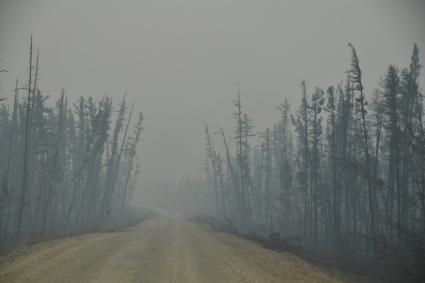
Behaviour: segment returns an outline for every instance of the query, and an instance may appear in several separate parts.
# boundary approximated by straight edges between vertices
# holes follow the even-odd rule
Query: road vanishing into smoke
[[[22,248],[0,258],[0,282],[148,282],[327,282],[360,282],[349,278],[345,274],[316,266],[288,253],[281,253],[266,249],[255,243],[228,234],[211,231],[207,226],[188,221],[182,216],[161,212],[158,216],[131,227],[116,232],[93,233],[40,243],[26,248]]]

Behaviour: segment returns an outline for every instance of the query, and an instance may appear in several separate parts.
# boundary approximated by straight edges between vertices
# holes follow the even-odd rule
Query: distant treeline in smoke
[[[17,242],[27,242],[95,229],[110,221],[115,221],[127,212],[129,198],[134,190],[135,182],[138,172],[138,162],[136,154],[136,147],[141,139],[143,115],[134,113],[134,103],[129,108],[124,97],[115,110],[111,98],[103,97],[99,102],[91,97],[86,98],[82,97],[73,103],[69,102],[63,91],[53,107],[46,105],[47,98],[38,87],[39,73],[38,53],[35,57],[31,38],[28,81],[22,88],[17,80],[13,101],[8,103],[2,101],[0,107],[0,200],[0,248],[12,245]]]
[[[318,251],[335,251],[350,255],[366,255],[392,257],[402,262],[409,270],[420,270],[414,265],[424,261],[425,247],[425,138],[423,97],[419,85],[421,66],[419,60],[419,48],[414,44],[410,65],[402,70],[390,64],[377,89],[372,91],[365,90],[359,60],[354,48],[350,43],[351,63],[345,82],[325,89],[317,87],[310,91],[304,81],[300,85],[300,105],[296,111],[292,111],[286,99],[278,108],[282,117],[277,123],[257,136],[261,142],[253,144],[254,128],[251,120],[243,110],[239,93],[235,101],[233,144],[221,128],[213,133],[206,126],[207,178],[206,183],[215,206],[214,214],[218,217],[230,218],[242,229],[265,234],[278,231],[287,236],[301,235],[303,246]]]

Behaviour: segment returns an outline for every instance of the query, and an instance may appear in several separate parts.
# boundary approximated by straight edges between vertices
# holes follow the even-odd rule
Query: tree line
[[[389,64],[377,88],[371,91],[365,89],[360,61],[355,48],[350,43],[351,59],[344,82],[325,88],[316,87],[310,91],[305,80],[300,83],[300,103],[296,111],[292,111],[287,100],[277,107],[281,119],[259,134],[255,134],[253,122],[243,110],[239,88],[235,104],[233,136],[226,136],[222,128],[213,132],[205,125],[206,145],[206,182],[214,201],[214,214],[219,217],[230,218],[243,230],[266,234],[277,231],[286,236],[300,235],[303,246],[318,251],[333,251],[376,256],[388,256],[400,259],[411,269],[420,255],[422,263],[425,252],[425,129],[423,123],[424,104],[419,82],[422,67],[419,58],[419,48],[414,44],[410,64],[404,69]],[[260,142],[253,142],[254,135]]]
[[[32,242],[47,238],[93,230],[111,221],[118,219],[127,213],[129,199],[134,190],[137,176],[139,172],[139,162],[136,152],[137,146],[140,142],[143,128],[143,115],[134,113],[134,103],[128,105],[125,93],[119,105],[114,105],[111,98],[106,96],[97,101],[92,97],[81,97],[72,104],[63,90],[54,105],[48,106],[49,96],[44,94],[39,88],[39,53],[35,54],[31,37],[29,52],[28,79],[23,87],[17,79],[13,99],[9,104],[3,101],[0,107],[0,198],[0,248],[9,246],[18,242]]]

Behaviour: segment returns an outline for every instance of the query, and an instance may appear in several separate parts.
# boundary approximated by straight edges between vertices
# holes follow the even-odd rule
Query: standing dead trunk
[[[22,235],[21,236],[22,222],[25,208],[26,204],[26,200],[28,187],[29,153],[30,139],[30,121],[31,99],[31,95],[32,73],[32,63],[33,47],[32,36],[31,34],[30,43],[30,48],[29,55],[30,53],[29,64],[29,73],[28,90],[26,110],[25,133],[24,153],[23,164],[23,169],[22,184],[21,193],[19,201],[18,213],[16,227],[16,233],[18,238],[21,239]]]

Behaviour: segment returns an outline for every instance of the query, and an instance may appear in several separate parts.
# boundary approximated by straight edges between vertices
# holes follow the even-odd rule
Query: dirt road
[[[2,258],[0,264],[0,282],[141,282],[327,282],[350,282],[343,273],[332,272],[310,264],[290,254],[280,253],[265,249],[255,243],[231,235],[214,232],[205,226],[187,221],[183,217],[167,214],[162,215],[122,231],[106,233],[94,233],[41,243]]]

